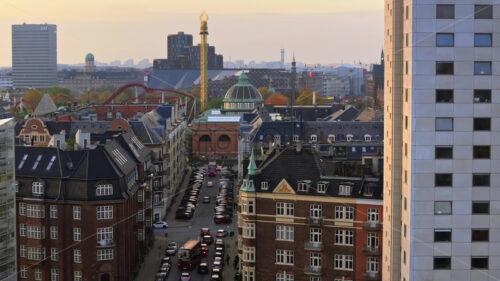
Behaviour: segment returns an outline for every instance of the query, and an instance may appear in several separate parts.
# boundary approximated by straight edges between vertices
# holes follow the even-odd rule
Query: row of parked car
[[[219,229],[216,233],[215,248],[215,252],[212,258],[211,263],[211,271],[209,268],[209,262],[205,260],[201,261],[198,267],[198,272],[202,274],[206,274],[210,273],[210,281],[222,281],[222,274],[224,263],[224,254],[225,246],[224,242],[222,238],[228,235],[227,231],[223,229]],[[213,243],[213,238],[210,232],[209,228],[202,228],[200,231],[200,235],[202,242],[202,255],[206,258],[208,255],[208,245]]]
[[[214,222],[217,224],[228,224],[232,222],[233,208],[233,183],[228,177],[224,176],[219,179],[219,190],[218,194],[216,198],[216,204],[214,210],[215,211],[214,216]],[[229,171],[226,175],[231,176]],[[221,175],[224,175],[222,172]]]
[[[206,171],[205,169],[200,167],[201,168],[196,168],[190,181],[189,186],[186,190],[183,197],[181,202],[176,212],[176,219],[188,220],[192,218],[198,201],[198,197],[202,188],[204,175]]]
[[[171,270],[172,265],[172,261],[170,257],[168,256],[164,257],[163,257],[161,261],[159,270],[157,274],[156,275],[155,281],[165,281],[167,280]]]

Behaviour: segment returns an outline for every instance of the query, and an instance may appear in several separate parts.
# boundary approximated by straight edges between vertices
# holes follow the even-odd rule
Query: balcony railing
[[[304,269],[304,273],[307,274],[316,275],[320,275],[322,274],[322,270],[321,266],[306,266]]]
[[[97,247],[111,247],[115,246],[115,243],[113,239],[104,239],[106,240],[101,240],[97,241]]]
[[[365,246],[367,245],[363,246],[362,252],[367,255],[379,255],[381,254],[380,249],[379,247],[369,246]]]
[[[311,216],[307,218],[307,222],[309,225],[316,226],[321,226],[323,221],[322,218],[323,217],[311,217]]]
[[[304,245],[304,249],[306,250],[321,251],[323,250],[323,243],[321,242],[317,242],[305,241]]]
[[[363,228],[366,230],[380,230],[382,228],[382,224],[378,221],[365,221],[363,224]]]
[[[362,279],[367,280],[380,280],[380,277],[378,272],[365,272],[364,274],[363,272]]]

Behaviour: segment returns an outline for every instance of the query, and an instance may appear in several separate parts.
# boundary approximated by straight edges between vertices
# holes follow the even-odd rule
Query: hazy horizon
[[[298,61],[306,63],[319,63],[324,64],[359,61],[366,63],[378,62],[383,44],[383,0],[336,0],[335,6],[329,0],[313,0],[306,4],[297,0],[257,0],[251,5],[244,5],[248,2],[224,0],[211,1],[207,0],[193,0],[187,2],[166,4],[160,0],[149,0],[139,4],[130,0],[108,0],[105,4],[95,0],[72,3],[62,0],[49,0],[42,3],[25,0],[0,0],[0,35],[8,43],[0,45],[0,66],[11,66],[11,24],[42,23],[56,24],[58,29],[58,64],[76,64],[84,62],[84,55],[90,52],[94,54],[96,61],[108,63],[112,61],[134,59],[135,63],[143,59],[165,58],[167,50],[166,36],[182,31],[193,35],[194,44],[199,44],[199,15],[204,9],[210,17],[208,23],[209,33],[208,42],[216,47],[216,52],[224,55],[224,61],[243,59],[247,61],[280,61],[280,49],[284,48],[286,53],[285,61],[290,61],[294,51]]]

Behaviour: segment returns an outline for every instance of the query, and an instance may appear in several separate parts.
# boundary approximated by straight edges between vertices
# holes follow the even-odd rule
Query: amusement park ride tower
[[[200,32],[201,37],[200,54],[201,61],[200,66],[201,66],[200,73],[201,77],[200,78],[201,85],[200,89],[201,97],[201,112],[204,112],[207,100],[207,92],[208,88],[207,81],[208,80],[207,75],[207,42],[208,28],[207,26],[208,16],[204,11],[200,16],[201,23]]]

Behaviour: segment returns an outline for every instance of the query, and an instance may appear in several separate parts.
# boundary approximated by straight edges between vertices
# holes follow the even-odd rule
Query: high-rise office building
[[[385,117],[384,218],[383,279],[408,281],[433,280],[500,280],[500,266],[500,169],[500,106],[499,91],[500,59],[495,48],[500,47],[499,34],[500,4],[493,1],[447,1],[385,0]]]
[[[176,34],[172,34],[168,35],[167,40],[168,47],[167,58],[172,61],[175,61],[179,56],[183,54],[184,48],[187,46],[192,46],[193,44],[193,38],[191,34],[186,34],[183,32],[179,32]]]
[[[16,223],[15,200],[15,192],[14,159],[14,119],[10,118],[8,119],[0,119],[0,258],[0,280],[8,280],[10,281],[17,280],[16,271]]]
[[[44,24],[23,24],[21,25],[12,25],[12,63],[13,83],[14,87],[33,87],[44,88],[57,85],[57,36],[56,25]]]

